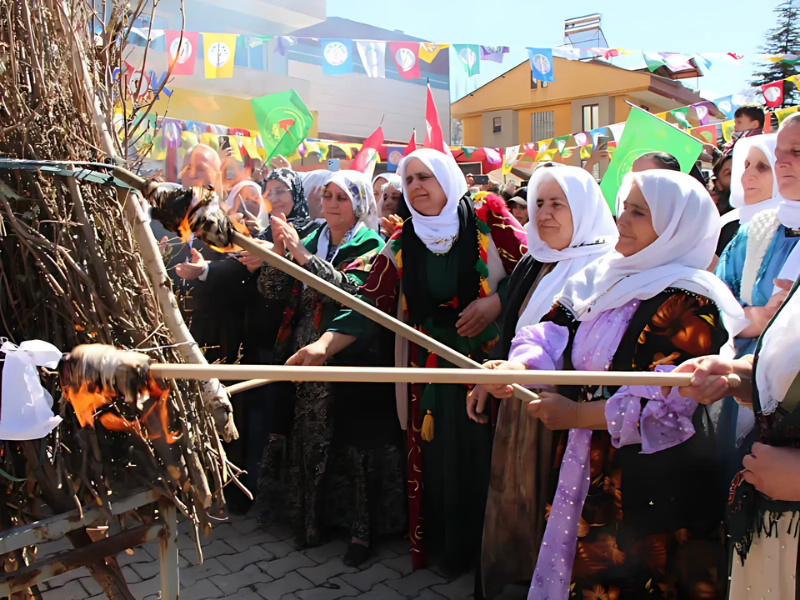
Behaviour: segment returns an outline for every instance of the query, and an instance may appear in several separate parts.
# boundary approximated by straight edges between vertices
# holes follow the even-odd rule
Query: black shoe
[[[369,558],[370,550],[369,546],[351,542],[343,559],[344,564],[349,567],[358,567]]]

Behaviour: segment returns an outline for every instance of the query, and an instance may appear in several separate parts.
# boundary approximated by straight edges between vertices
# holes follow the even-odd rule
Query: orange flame
[[[135,433],[143,437],[143,430],[147,432],[147,439],[152,440],[159,439],[163,436],[168,444],[174,443],[178,438],[180,434],[173,434],[169,429],[168,402],[169,388],[163,391],[151,377],[147,389],[151,404],[140,417],[131,421],[114,412],[105,412],[97,418],[107,430],[117,432],[130,432]],[[63,389],[63,395],[73,406],[77,418],[81,427],[94,427],[96,414],[103,406],[113,405],[113,400],[117,395],[115,391],[104,388],[100,390],[90,390],[87,382],[82,382],[78,390],[68,386]]]

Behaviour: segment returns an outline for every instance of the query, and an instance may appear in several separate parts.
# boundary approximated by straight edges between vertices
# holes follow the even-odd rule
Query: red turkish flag
[[[350,169],[364,173],[369,169],[374,171],[374,165],[379,155],[379,152],[384,140],[384,135],[381,127],[380,127],[365,140],[361,148],[351,164]]]
[[[430,85],[428,83],[427,90],[426,121],[426,136],[422,147],[435,149],[452,157],[452,153],[448,145],[444,142],[442,129],[438,115],[438,111],[434,102]]]
[[[389,48],[400,76],[406,79],[415,79],[421,77],[421,73],[419,55],[419,42],[389,42]]]
[[[415,151],[417,149],[416,138],[416,133],[414,129],[410,140],[403,153],[403,157],[404,157]]]
[[[765,100],[766,105],[771,108],[778,108],[784,101],[783,81],[778,82],[772,83],[761,86],[761,90]]]
[[[168,59],[170,66],[174,63],[171,75],[193,75],[198,45],[198,32],[192,32],[184,31],[182,41],[181,40],[181,31],[167,30],[165,33]],[[177,51],[180,44],[180,52]]]

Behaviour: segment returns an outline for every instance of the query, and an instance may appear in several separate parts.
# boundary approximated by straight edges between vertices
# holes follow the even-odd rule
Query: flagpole
[[[267,158],[265,162],[268,164],[275,156],[274,154],[275,150],[279,147],[286,135],[289,134],[292,139],[295,139],[289,133],[289,132],[288,128],[284,130],[284,134],[283,134],[278,142],[275,146],[270,154]]]

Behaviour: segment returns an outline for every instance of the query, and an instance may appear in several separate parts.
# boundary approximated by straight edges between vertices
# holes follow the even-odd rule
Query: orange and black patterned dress
[[[614,448],[609,431],[595,431],[591,434],[589,487],[577,529],[577,544],[568,598],[616,600],[647,598],[668,599],[723,598],[727,582],[725,549],[719,536],[724,504],[724,489],[718,480],[715,448],[705,408],[699,406],[691,417],[695,433],[684,442],[658,452],[643,454],[641,443]],[[693,357],[717,354],[728,337],[715,306],[709,299],[672,288],[638,305],[610,363],[613,370],[650,371],[661,365],[677,365]],[[563,307],[557,306],[545,319],[569,328],[569,342],[564,357],[567,369],[582,356],[584,349],[574,347],[579,324]],[[558,392],[580,402],[609,399],[618,389],[562,387]],[[568,438],[564,431],[555,454],[551,499],[555,493]],[[534,580],[530,597],[536,597]],[[649,400],[641,399],[643,409]]]

